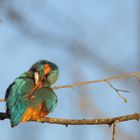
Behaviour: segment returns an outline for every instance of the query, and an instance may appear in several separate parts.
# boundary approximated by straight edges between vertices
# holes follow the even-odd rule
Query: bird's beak
[[[45,64],[44,67],[44,74],[46,75],[50,73],[51,71],[51,66],[49,64]]]

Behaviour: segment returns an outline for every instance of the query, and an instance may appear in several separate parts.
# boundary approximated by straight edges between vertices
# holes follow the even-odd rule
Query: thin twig
[[[70,125],[99,125],[99,124],[101,125],[108,124],[109,126],[113,124],[113,123],[117,121],[118,122],[122,122],[132,120],[139,120],[140,118],[140,113],[134,113],[136,114],[132,114],[124,116],[117,117],[113,118],[97,119],[84,119],[78,120],[72,119],[74,120],[70,119],[54,118],[48,118],[50,117],[42,118],[43,119],[36,121],[39,122],[44,123],[59,124],[67,126]]]
[[[138,75],[140,75],[140,72],[136,72],[134,73],[128,74],[124,74],[110,77],[108,78],[97,80],[88,81],[84,82],[80,82],[73,84],[58,86],[52,87],[53,90],[64,88],[73,88],[79,86],[87,85],[87,84],[102,83],[108,81],[110,81],[118,79],[122,79],[130,77],[134,77],[138,78]],[[0,102],[4,102],[5,100],[4,99],[0,99]],[[123,91],[124,93],[124,90]]]
[[[117,123],[120,121],[116,120],[113,124],[113,129],[112,140],[116,140],[116,129]]]
[[[7,100],[3,99],[0,99],[0,102],[5,102]]]
[[[118,96],[124,100],[124,102],[128,103],[126,102],[128,102],[127,98],[123,97],[120,92],[127,92],[128,94],[129,91],[115,88],[109,81],[106,81],[110,87],[114,90],[115,90],[115,91],[118,95]]]
[[[140,75],[140,72],[134,72],[136,73],[126,74],[125,74],[114,76],[108,78],[97,80],[93,80],[84,82],[80,82],[73,84],[66,85],[58,86],[53,87],[52,89],[56,89],[55,90],[57,89],[66,88],[71,88],[84,85],[96,83],[100,83],[103,82],[101,83],[108,81],[110,81],[118,79],[122,79],[130,77],[134,77],[138,78],[136,76]]]

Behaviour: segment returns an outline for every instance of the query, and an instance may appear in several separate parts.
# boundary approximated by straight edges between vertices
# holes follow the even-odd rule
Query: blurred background
[[[44,59],[54,62],[59,66],[60,72],[59,78],[55,86],[69,84],[82,81],[101,79],[115,75],[140,71],[139,53],[140,51],[140,0],[119,0],[115,1],[107,0],[70,0],[39,0],[41,1],[33,0],[0,0],[0,84],[0,98],[4,98],[5,91],[9,84],[18,76],[25,71],[28,70],[33,63],[39,60]],[[140,104],[140,84],[136,78],[128,78],[121,80],[116,80],[111,82],[116,88],[125,89],[130,91],[130,93],[123,93],[123,96],[128,98],[128,103],[124,103],[113,90],[109,87],[107,83],[100,83],[83,86],[72,89],[63,89],[55,90],[59,102],[57,107],[53,113],[48,116],[51,117],[58,117],[71,119],[96,118],[112,117],[140,112],[139,102]],[[21,124],[17,127],[12,129],[11,130],[9,120],[0,121],[0,140],[28,140],[32,139],[37,140],[53,140],[57,139],[66,140],[110,140],[112,136],[112,128],[106,125],[80,126],[70,126],[66,127],[61,125],[44,124],[32,122]],[[140,140],[140,124],[136,121],[128,121],[130,122],[119,123],[117,126],[117,140]],[[5,111],[5,103],[0,103],[0,112]]]

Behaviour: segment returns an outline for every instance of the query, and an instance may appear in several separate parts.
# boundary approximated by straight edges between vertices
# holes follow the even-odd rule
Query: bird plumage
[[[36,63],[32,66],[30,70],[24,73],[20,76],[14,80],[14,81],[8,88],[5,95],[6,103],[7,108],[6,113],[9,117],[11,121],[11,126],[13,127],[17,125],[21,122],[24,122],[32,120],[38,120],[47,115],[48,113],[53,111],[57,104],[57,97],[53,90],[50,88],[53,83],[56,82],[56,81],[58,77],[58,67],[54,64],[48,61],[44,60]],[[43,77],[44,78],[41,82],[41,86],[37,87],[36,88],[34,91],[33,90],[35,86],[36,87],[34,73],[37,72],[38,72],[39,76],[39,78]],[[45,65],[49,66],[50,67],[50,71],[49,73],[45,73]],[[35,98],[28,98],[28,96],[32,91],[34,92],[32,93],[34,97]]]

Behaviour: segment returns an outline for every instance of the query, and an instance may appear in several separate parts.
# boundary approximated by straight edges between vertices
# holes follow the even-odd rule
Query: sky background
[[[59,66],[60,72],[59,78],[55,86],[69,84],[82,81],[94,80],[126,73],[131,73],[139,71],[140,67],[139,57],[140,47],[139,34],[140,36],[140,12],[139,8],[140,4],[139,0],[119,0],[115,1],[107,0],[70,0],[39,0],[41,1],[33,0],[16,0],[10,1],[0,0],[0,17],[1,21],[0,26],[0,98],[4,98],[5,92],[6,89],[11,82],[22,73],[30,68],[32,64],[39,60],[44,59],[54,62]],[[55,91],[58,97],[58,105],[54,112],[48,116],[51,117],[58,117],[72,119],[95,118],[113,117],[123,115],[131,114],[136,112],[140,112],[139,104],[140,100],[140,84],[136,78],[127,78],[129,79],[117,80],[111,82],[116,88],[125,89],[130,91],[130,93],[122,93],[122,95],[128,99],[128,103],[124,103],[108,85],[107,83],[100,83],[88,85],[71,89],[60,89]],[[21,124],[11,130],[9,120],[4,121],[0,121],[0,140],[17,140],[21,139],[28,140],[32,139],[37,140],[53,140],[57,139],[66,140],[75,140],[79,139],[84,140],[107,140],[111,139],[112,133],[112,129],[107,126],[102,125],[84,126],[67,126],[55,125],[44,123],[45,124],[30,122],[25,124]],[[130,140],[140,140],[140,124],[136,121],[128,121],[130,122],[119,123],[117,127],[117,139]],[[5,104],[0,102],[0,112],[5,111]]]

